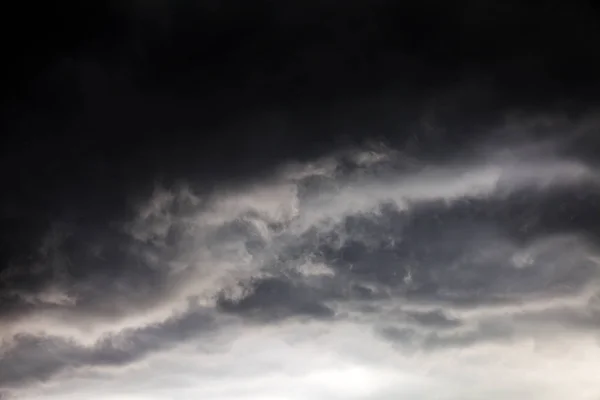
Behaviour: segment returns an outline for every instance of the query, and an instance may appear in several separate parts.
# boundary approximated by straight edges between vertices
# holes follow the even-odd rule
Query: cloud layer
[[[135,206],[132,217],[93,230],[66,223],[53,225],[29,259],[15,260],[2,274],[3,293],[0,326],[2,366],[0,388],[21,398],[184,399],[190,398],[321,399],[391,399],[399,396],[437,399],[482,398],[597,399],[592,372],[599,366],[600,266],[597,207],[600,196],[597,166],[572,154],[555,139],[505,145],[481,146],[436,163],[405,154],[398,148],[381,145],[344,149],[309,162],[284,163],[269,175],[240,184],[222,184],[209,191],[196,189],[193,181],[169,188],[157,186],[151,196]]]

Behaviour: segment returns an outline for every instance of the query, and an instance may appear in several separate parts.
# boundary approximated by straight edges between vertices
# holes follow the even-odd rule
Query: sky
[[[25,5],[8,16],[15,23],[2,54],[8,60],[1,109],[0,182],[0,399],[79,400],[296,400],[487,399],[600,400],[600,187],[598,94],[600,87],[600,27],[597,8],[585,1],[538,3],[479,1],[436,2],[348,1],[129,1]]]

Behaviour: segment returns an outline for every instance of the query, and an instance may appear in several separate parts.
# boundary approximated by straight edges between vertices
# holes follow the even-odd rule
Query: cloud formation
[[[89,398],[152,399],[171,389],[168,398],[320,398],[394,398],[400,396],[427,398],[562,398],[592,399],[600,394],[591,381],[597,362],[600,319],[600,263],[598,227],[594,211],[600,199],[598,167],[551,140],[529,140],[524,144],[479,146],[471,152],[436,163],[405,154],[398,147],[378,145],[344,149],[308,162],[285,163],[268,175],[244,184],[225,184],[200,193],[192,183],[171,187],[157,186],[149,198],[137,205],[131,218],[92,231],[74,225],[58,224],[41,239],[37,252],[26,260],[16,260],[4,271],[0,328],[2,365],[0,388],[23,398]],[[555,381],[544,374],[559,374]]]

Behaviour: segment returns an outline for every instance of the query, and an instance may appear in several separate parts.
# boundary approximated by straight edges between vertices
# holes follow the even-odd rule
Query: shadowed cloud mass
[[[0,163],[0,399],[51,400],[186,400],[489,399],[600,400],[600,180],[598,99],[600,60],[597,8],[583,1],[530,4],[488,1],[431,2],[349,1],[345,2],[179,1],[63,3],[26,7],[10,17],[14,42],[3,51],[11,72],[2,98]]]
[[[198,195],[191,185],[156,187],[150,197],[136,206],[133,218],[94,232],[79,232],[77,226],[56,225],[44,236],[29,264],[14,264],[3,272],[2,282],[6,289],[2,308],[3,366],[1,385],[24,396],[48,385],[77,385],[77,379],[112,382],[144,372],[155,359],[172,356],[176,363],[183,345],[198,364],[216,357],[234,357],[239,342],[259,332],[284,338],[287,347],[299,343],[319,347],[306,339],[345,340],[358,349],[329,356],[354,359],[347,367],[329,366],[343,379],[355,373],[364,389],[347,390],[358,397],[403,390],[392,383],[406,374],[398,362],[445,359],[456,349],[472,354],[464,361],[469,369],[471,356],[495,368],[504,368],[494,360],[496,352],[534,344],[568,357],[586,340],[597,341],[600,313],[598,234],[593,212],[600,190],[596,167],[544,143],[530,142],[526,145],[475,151],[471,155],[434,164],[414,159],[408,167],[400,152],[385,146],[349,149],[306,163],[284,164],[270,175],[246,184],[228,185]],[[299,383],[313,374],[267,349],[275,364],[257,353],[236,368],[270,373],[277,363],[297,369]],[[421,395],[432,396],[461,388],[444,384],[419,386],[420,379],[435,379],[436,374],[414,367],[405,378]],[[551,379],[532,383],[508,377],[506,389],[534,393],[554,385]],[[390,346],[380,367],[372,357],[369,346]],[[516,352],[528,363],[542,362],[541,356],[526,350]],[[208,396],[221,399],[232,395],[227,384]],[[182,382],[179,389],[200,395],[206,389]],[[442,374],[453,373],[443,362],[435,367]],[[190,369],[181,376],[211,377]],[[238,382],[236,371],[218,377]],[[586,374],[574,376],[573,384],[587,382]],[[145,398],[140,387],[128,389]],[[322,377],[329,384],[336,385],[335,378]],[[367,335],[354,344],[353,335]],[[381,377],[376,368],[390,368]],[[89,390],[80,386],[71,393]]]

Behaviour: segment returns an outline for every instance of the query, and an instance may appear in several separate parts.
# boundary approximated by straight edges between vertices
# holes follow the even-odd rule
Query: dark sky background
[[[315,156],[343,143],[379,138],[402,144],[419,135],[413,150],[436,156],[447,155],[481,131],[481,126],[498,123],[510,113],[554,112],[571,116],[587,112],[597,102],[600,30],[597,12],[589,1],[535,3],[480,1],[439,2],[349,1],[294,1],[283,4],[267,1],[152,1],[61,3],[32,6],[24,3],[6,13],[5,64],[9,66],[3,91],[3,116],[2,177],[6,188],[3,215],[22,227],[18,209],[37,210],[37,221],[48,213],[70,213],[73,207],[123,206],[125,192],[144,191],[159,176],[169,182],[186,173],[207,181],[229,179],[266,171],[283,160]],[[444,127],[444,134],[423,135],[423,119]]]
[[[594,260],[599,231],[597,156],[600,146],[597,112],[600,90],[600,15],[592,1],[286,1],[96,0],[84,2],[13,3],[2,14],[3,60],[0,162],[1,195],[0,208],[0,393],[29,396],[39,382],[57,382],[57,399],[78,391],[78,368],[122,366],[198,338],[200,327],[229,327],[223,316],[271,327],[292,316],[309,316],[316,321],[350,320],[373,328],[385,342],[413,343],[399,327],[380,327],[365,315],[389,315],[381,302],[402,299],[415,307],[406,313],[416,325],[459,330],[459,319],[487,313],[510,285],[523,304],[562,298],[560,282],[581,294],[598,272],[581,260]],[[262,273],[235,278],[245,294],[231,295],[229,286],[197,272],[164,272],[164,264],[231,263],[229,245],[240,240]],[[444,339],[438,334],[425,336],[417,347],[429,351],[503,337],[507,330],[484,320],[475,333]],[[334,271],[323,283],[280,273],[306,255]],[[597,309],[576,315],[547,306],[580,332],[599,323]],[[500,267],[524,252],[546,260],[527,271],[506,272]],[[181,308],[206,293],[182,284],[188,278],[205,282],[214,304]],[[484,261],[464,255],[491,243],[499,250]],[[563,244],[570,268],[547,267]],[[92,389],[76,398],[109,398],[104,389]],[[550,398],[536,385],[519,394]],[[301,178],[291,177],[288,166],[304,171]],[[373,207],[380,209],[377,218],[362,214]],[[393,394],[365,395],[359,398],[385,399]],[[456,311],[456,320],[444,315],[446,308]],[[474,297],[473,286],[490,296]],[[576,399],[598,399],[567,391]],[[121,339],[130,344],[125,350],[114,343]],[[426,312],[419,308],[424,303],[437,305]],[[210,391],[204,398],[227,399]],[[97,382],[112,380],[93,372]],[[492,386],[472,392],[482,396]],[[187,399],[184,394],[159,398]],[[184,386],[168,381],[164,388]],[[424,265],[419,271],[405,265]],[[196,246],[206,253],[189,252]]]

